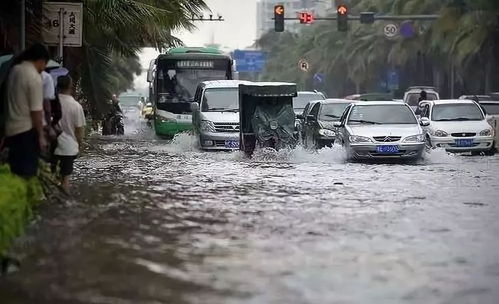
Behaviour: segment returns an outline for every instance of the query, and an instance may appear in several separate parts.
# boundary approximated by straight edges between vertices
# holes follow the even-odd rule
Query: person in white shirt
[[[43,95],[42,78],[40,74],[45,68],[49,59],[49,54],[47,49],[41,44],[35,44],[26,50],[15,60],[15,64],[9,74],[7,85],[7,99],[8,109],[5,127],[5,133],[9,150],[8,160],[11,172],[17,175],[28,178],[36,175],[38,170],[38,160],[40,152],[46,150],[47,144],[43,129]]]
[[[74,162],[79,153],[80,146],[82,147],[85,123],[85,118],[82,106],[71,96],[73,84],[70,76],[60,76],[57,80],[58,97],[60,102],[62,117],[59,123],[62,132],[57,139],[57,146],[55,150],[55,165],[60,167],[61,185],[65,191],[69,193],[70,180],[70,176],[73,172]]]

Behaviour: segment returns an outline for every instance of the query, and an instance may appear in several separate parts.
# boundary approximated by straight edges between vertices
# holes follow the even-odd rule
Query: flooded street
[[[77,161],[74,179],[74,200],[65,204],[47,203],[40,208],[38,218],[14,247],[13,253],[23,263],[19,270],[0,280],[1,303],[251,303],[497,303],[499,296],[499,156],[487,157],[455,156],[436,150],[417,165],[347,163],[340,148],[326,149],[313,153],[300,149],[278,153],[260,152],[251,160],[238,153],[209,153],[197,151],[193,137],[181,135],[171,143],[154,138],[143,122],[129,121],[125,138],[94,136],[91,141],[92,148]]]

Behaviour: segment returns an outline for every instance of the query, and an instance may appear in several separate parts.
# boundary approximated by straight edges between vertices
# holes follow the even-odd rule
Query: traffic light
[[[347,31],[348,29],[348,7],[344,4],[342,4],[337,7],[337,27],[338,31]]]
[[[284,5],[275,5],[274,8],[274,12],[275,28],[275,32],[283,32],[284,30],[284,14],[285,12]]]
[[[306,12],[300,12],[299,15],[300,23],[303,24],[312,24],[314,21],[314,15],[312,13]]]

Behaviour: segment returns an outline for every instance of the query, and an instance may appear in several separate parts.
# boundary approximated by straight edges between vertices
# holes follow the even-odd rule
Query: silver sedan
[[[410,107],[403,103],[388,101],[369,101],[349,105],[345,110],[340,120],[333,125],[337,128],[338,141],[346,148],[349,159],[385,159],[396,158],[414,160],[421,159],[425,146],[425,137],[422,129],[416,117]]]

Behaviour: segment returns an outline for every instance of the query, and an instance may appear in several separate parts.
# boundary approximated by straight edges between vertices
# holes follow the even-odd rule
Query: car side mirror
[[[314,115],[307,115],[307,121],[316,121],[316,120]]]
[[[426,117],[422,117],[419,122],[420,125],[425,127],[430,125],[430,120]]]
[[[335,121],[334,123],[333,121],[333,126],[337,128],[343,127],[343,125],[341,121]]]
[[[193,102],[190,104],[190,108],[192,112],[196,112],[199,111],[199,104],[197,102]]]
[[[304,115],[301,114],[297,114],[296,117],[298,119],[303,120],[305,118]]]

